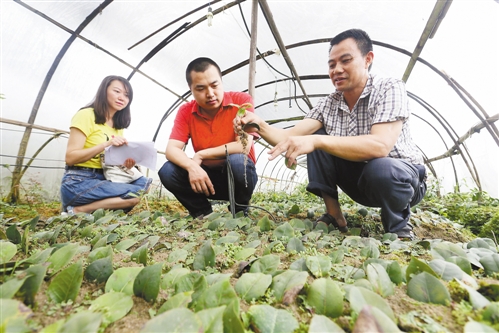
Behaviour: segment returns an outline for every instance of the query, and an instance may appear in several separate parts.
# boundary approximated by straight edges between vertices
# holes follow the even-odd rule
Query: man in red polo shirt
[[[247,216],[247,208],[257,181],[257,176],[255,166],[256,160],[252,135],[248,135],[248,141],[245,153],[238,136],[234,131],[232,124],[238,110],[233,104],[241,105],[245,103],[253,103],[251,95],[241,92],[224,92],[220,68],[214,61],[208,58],[197,58],[190,63],[186,70],[186,79],[194,100],[181,106],[176,116],[173,129],[169,139],[165,154],[168,160],[158,172],[161,181],[166,189],[170,191],[189,212],[193,218],[201,218],[211,213],[212,208],[208,198],[218,200],[229,200],[227,172],[226,150],[229,155],[231,169],[234,177],[235,212],[243,211]],[[195,152],[194,157],[188,157],[184,149],[190,138]],[[254,112],[253,107],[246,111]],[[245,158],[244,153],[249,155]]]

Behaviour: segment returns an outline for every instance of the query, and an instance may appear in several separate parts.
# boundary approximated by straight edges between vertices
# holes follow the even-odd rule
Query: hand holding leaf
[[[253,107],[251,103],[245,103],[241,105],[233,104],[228,104],[231,106],[238,108],[238,110],[236,116],[237,118],[241,118],[245,116],[246,112],[246,110]],[[257,129],[255,130],[260,130],[260,128],[258,124],[250,122],[250,123],[245,124],[242,126],[242,130],[246,132],[249,132],[249,128],[253,127]]]

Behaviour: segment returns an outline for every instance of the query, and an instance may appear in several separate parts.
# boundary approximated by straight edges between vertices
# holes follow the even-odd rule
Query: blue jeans
[[[192,217],[196,217],[208,214],[212,212],[212,208],[208,199],[221,200],[229,200],[229,194],[227,172],[227,165],[225,162],[222,167],[210,168],[200,165],[207,173],[215,189],[215,195],[206,196],[204,193],[196,193],[192,190],[187,171],[173,163],[168,161],[163,166],[158,173],[160,179],[165,188],[173,194],[177,199],[189,212]],[[251,159],[247,159],[246,171],[244,167],[244,154],[231,154],[229,158],[234,180],[234,194],[236,203],[235,212],[247,209],[243,205],[248,205],[255,187],[258,179],[254,163]],[[245,171],[247,179],[247,187],[245,183]]]
[[[123,199],[130,199],[135,197],[140,194],[140,191],[146,191],[152,182],[152,178],[141,177],[131,183],[116,183],[106,180],[103,174],[90,171],[91,170],[67,170],[62,178],[61,191],[61,198],[63,211],[67,211],[67,206],[80,206],[104,199],[116,197],[120,197]]]
[[[352,199],[367,207],[381,207],[381,218],[385,231],[395,233],[407,231],[412,229],[408,224],[410,216],[410,208],[420,202],[426,193],[425,168],[421,165],[414,165],[404,160],[392,158],[379,158],[366,162],[354,162],[345,160],[329,154],[323,151],[317,150],[307,155],[307,162],[309,182],[307,187],[308,191],[322,197],[322,192],[338,200],[338,186]]]

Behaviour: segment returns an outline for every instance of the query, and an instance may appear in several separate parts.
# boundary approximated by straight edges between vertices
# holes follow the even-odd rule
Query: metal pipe
[[[258,16],[258,0],[252,0],[251,25],[251,39],[250,43],[249,66],[249,75],[248,90],[250,95],[251,95],[254,101],[255,98],[255,86],[256,64],[256,58],[257,38],[257,34],[258,28],[257,30]]]
[[[415,65],[417,60],[423,49],[426,43],[429,38],[434,36],[438,27],[439,26],[452,2],[452,0],[444,0],[446,1],[437,0],[429,19],[418,42],[418,43],[412,54],[402,79],[406,83]]]
[[[259,3],[265,18],[276,41],[283,57],[291,71],[294,77],[298,83],[302,91],[304,96],[304,100],[310,109],[313,107],[309,99],[295,67],[288,53],[285,45],[281,37],[278,29],[273,18],[273,16],[269,7],[266,0],[259,0]]]

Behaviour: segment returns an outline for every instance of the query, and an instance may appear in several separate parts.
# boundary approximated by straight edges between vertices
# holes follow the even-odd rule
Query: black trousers
[[[227,172],[227,166],[226,164],[219,168],[212,169],[202,166],[207,173],[215,189],[215,195],[206,196],[204,193],[196,193],[192,190],[189,179],[189,175],[187,171],[171,162],[167,161],[163,166],[158,173],[160,179],[165,188],[170,191],[189,212],[192,217],[196,217],[208,214],[212,212],[211,204],[208,199],[223,200],[228,200],[229,196]],[[234,190],[236,204],[235,211],[238,212],[247,208],[237,204],[248,205],[258,180],[255,166],[252,160],[248,159],[245,169],[243,154],[232,154],[229,157],[234,178]],[[246,172],[246,180],[244,176]]]
[[[385,232],[391,232],[395,233],[412,229],[408,224],[410,216],[410,208],[420,202],[426,193],[426,172],[423,165],[414,165],[404,160],[392,158],[378,158],[367,162],[353,162],[342,159],[319,150],[317,150],[307,155],[307,162],[309,182],[307,187],[308,191],[322,197],[322,192],[338,200],[338,187],[356,202],[369,207],[381,207],[381,217]]]

